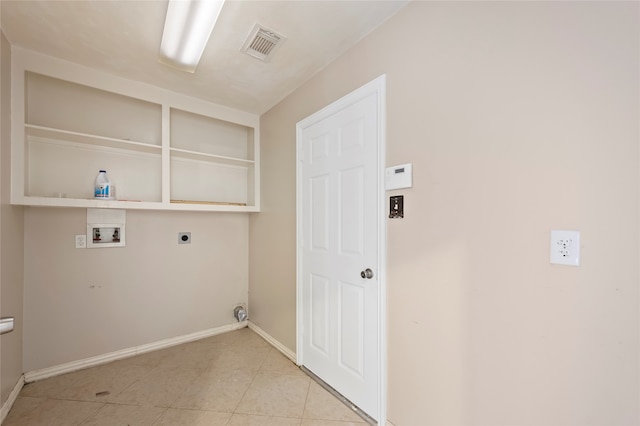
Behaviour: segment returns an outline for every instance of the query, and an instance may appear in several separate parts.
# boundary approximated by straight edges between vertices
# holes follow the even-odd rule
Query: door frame
[[[378,260],[378,269],[376,273],[378,280],[378,355],[379,365],[377,369],[379,377],[378,402],[378,412],[368,414],[378,419],[378,424],[386,425],[387,381],[387,340],[386,291],[386,263],[387,259],[386,250],[387,243],[386,228],[386,197],[384,181],[385,173],[386,135],[386,75],[383,74],[366,84],[300,121],[296,125],[296,287],[296,363],[300,366],[304,366],[304,357],[302,341],[303,325],[301,279],[302,270],[301,266],[302,208],[301,204],[303,187],[301,183],[301,173],[299,165],[302,161],[302,142],[301,137],[303,129],[318,122],[367,96],[375,93],[377,102],[377,169],[377,193]]]

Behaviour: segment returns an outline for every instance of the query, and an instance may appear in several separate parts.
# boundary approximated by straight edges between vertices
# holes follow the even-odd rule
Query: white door
[[[383,356],[384,342],[384,278],[385,208],[383,187],[384,125],[384,96],[385,80],[382,76],[311,116],[299,122],[297,126],[298,173],[298,253],[298,362],[323,380],[370,416],[377,420],[385,417]]]

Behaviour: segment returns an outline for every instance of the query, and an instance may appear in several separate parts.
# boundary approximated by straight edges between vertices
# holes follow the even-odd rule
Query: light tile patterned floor
[[[267,425],[342,426],[366,424],[363,420],[306,375],[290,361],[251,330],[246,328],[240,330],[40,381],[25,386],[2,426],[50,426],[74,425],[87,426],[135,426]]]

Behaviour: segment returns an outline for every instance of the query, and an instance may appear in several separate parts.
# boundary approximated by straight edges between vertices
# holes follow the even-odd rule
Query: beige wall
[[[86,209],[25,208],[25,296],[24,371],[31,371],[234,323],[233,310],[235,304],[247,301],[248,279],[248,214],[127,211],[126,248],[74,249],[74,235],[86,233]],[[178,233],[182,231],[191,231],[192,241],[191,245],[178,245]]]
[[[480,425],[627,425],[639,423],[639,155],[639,3],[628,2],[414,2],[262,117],[262,178],[263,212],[250,218],[250,296],[252,320],[294,351],[295,347],[295,122],[379,75],[387,73],[388,104],[387,165],[414,162],[414,188],[392,192],[405,195],[405,219],[388,222],[388,418],[397,425],[475,424]],[[582,237],[582,264],[579,268],[549,264],[549,234],[551,229],[578,229]]]
[[[10,170],[10,46],[4,35],[0,30],[1,43],[0,52],[0,214],[0,317],[15,317],[15,330],[0,337],[0,401],[3,405],[22,375],[23,333],[23,208],[9,205]]]
[[[15,330],[0,337],[0,364],[1,402],[3,405],[22,375],[22,347],[23,325],[22,287],[23,279],[23,228],[22,207],[9,205],[9,196],[11,161],[11,125],[10,121],[11,91],[11,48],[4,34],[0,31],[2,45],[0,49],[0,97],[1,101],[0,112],[0,317],[15,317]]]

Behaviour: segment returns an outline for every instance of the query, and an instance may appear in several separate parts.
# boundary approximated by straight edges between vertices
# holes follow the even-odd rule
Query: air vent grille
[[[259,25],[256,25],[252,31],[244,44],[242,51],[256,58],[266,62],[278,47],[284,42],[285,38],[281,35],[274,32]]]

